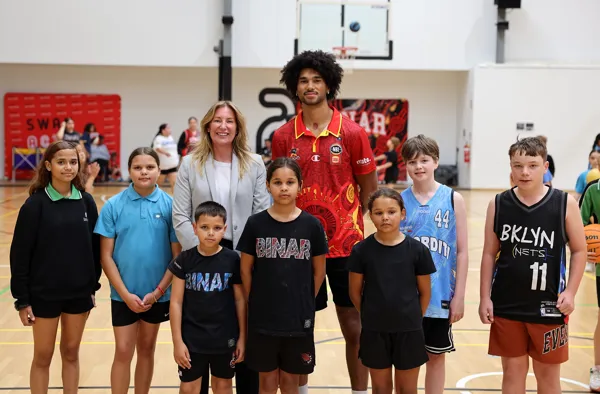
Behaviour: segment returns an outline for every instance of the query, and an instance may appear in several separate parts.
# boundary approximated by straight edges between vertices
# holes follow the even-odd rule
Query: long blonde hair
[[[248,137],[245,118],[239,109],[230,101],[219,101],[212,106],[200,122],[200,128],[203,134],[194,147],[192,153],[192,157],[193,161],[198,163],[198,169],[202,174],[208,158],[210,156],[214,157],[214,153],[213,146],[209,131],[210,124],[214,117],[217,110],[224,107],[230,108],[234,113],[237,127],[236,134],[233,141],[233,153],[237,156],[239,163],[239,175],[241,179],[245,173],[249,168],[252,160],[251,151],[248,145],[247,139]]]

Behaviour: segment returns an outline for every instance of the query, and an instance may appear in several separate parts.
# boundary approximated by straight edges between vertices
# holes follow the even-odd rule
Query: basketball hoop
[[[359,48],[350,46],[336,46],[332,48],[335,56],[342,67],[343,67],[345,74],[352,74],[354,69],[354,63],[357,52]]]

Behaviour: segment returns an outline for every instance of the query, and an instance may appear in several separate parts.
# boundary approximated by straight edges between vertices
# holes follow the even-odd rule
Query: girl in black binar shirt
[[[319,219],[296,207],[296,198],[302,182],[301,171],[295,160],[283,157],[272,162],[267,171],[267,187],[275,202],[270,208],[249,218],[237,247],[241,254],[241,273],[243,289],[248,302],[248,329],[246,351],[246,362],[249,368],[259,372],[259,393],[276,393],[279,386],[284,393],[298,393],[299,375],[312,374],[315,366],[314,322],[315,316],[315,298],[325,276],[325,256],[328,251],[326,235]]]
[[[396,392],[404,394],[417,394],[417,383],[420,366],[428,362],[422,326],[422,319],[431,298],[430,276],[436,269],[429,250],[419,241],[404,235],[398,228],[405,215],[404,205],[401,195],[391,188],[381,188],[371,195],[368,204],[371,220],[378,231],[354,246],[348,263],[350,272],[349,285],[350,298],[361,315],[362,330],[360,340],[359,357],[365,367],[369,368],[374,392],[382,394],[391,394],[395,384]],[[392,365],[396,374],[392,375]]]
[[[101,269],[99,255],[99,238],[92,233],[98,217],[97,207],[92,196],[84,191],[79,168],[79,159],[75,144],[67,141],[58,141],[51,144],[46,150],[29,191],[30,196],[20,209],[10,250],[11,290],[22,325],[33,326],[34,352],[30,375],[31,393],[47,393],[49,383],[49,368],[54,352],[59,319],[61,323],[60,351],[62,360],[62,379],[65,393],[77,393],[79,377],[79,365],[78,356],[81,339],[89,312],[95,306],[94,295],[100,286]]]

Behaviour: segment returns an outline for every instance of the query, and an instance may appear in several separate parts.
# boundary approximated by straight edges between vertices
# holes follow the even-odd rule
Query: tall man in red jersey
[[[329,250],[326,267],[327,277],[316,298],[316,311],[327,308],[327,280],[331,288],[338,318],[346,343],[346,359],[353,393],[367,393],[368,371],[358,359],[359,342],[361,330],[360,317],[349,297],[349,275],[347,260],[354,245],[364,239],[363,215],[366,211],[368,196],[377,189],[376,166],[366,131],[327,103],[339,93],[343,72],[333,55],[320,51],[307,51],[296,56],[286,64],[282,71],[281,82],[295,99],[301,101],[301,112],[276,131],[272,141],[272,159],[283,156],[296,159],[302,170],[303,184],[297,200],[298,207],[319,218],[323,224],[328,238]],[[307,378],[303,377],[300,382],[300,394],[306,391]]]

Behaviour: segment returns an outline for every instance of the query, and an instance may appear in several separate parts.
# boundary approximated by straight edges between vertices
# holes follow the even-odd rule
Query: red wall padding
[[[121,99],[119,95],[56,94],[50,93],[36,94],[28,93],[5,93],[4,101],[5,169],[5,177],[12,178],[12,147],[27,148],[46,147],[56,139],[56,133],[65,117],[71,117],[75,123],[75,130],[82,133],[86,123],[94,123],[98,132],[105,137],[105,142],[110,152],[117,154],[116,165],[120,165]],[[32,171],[18,169],[16,179],[30,179],[33,175]]]

